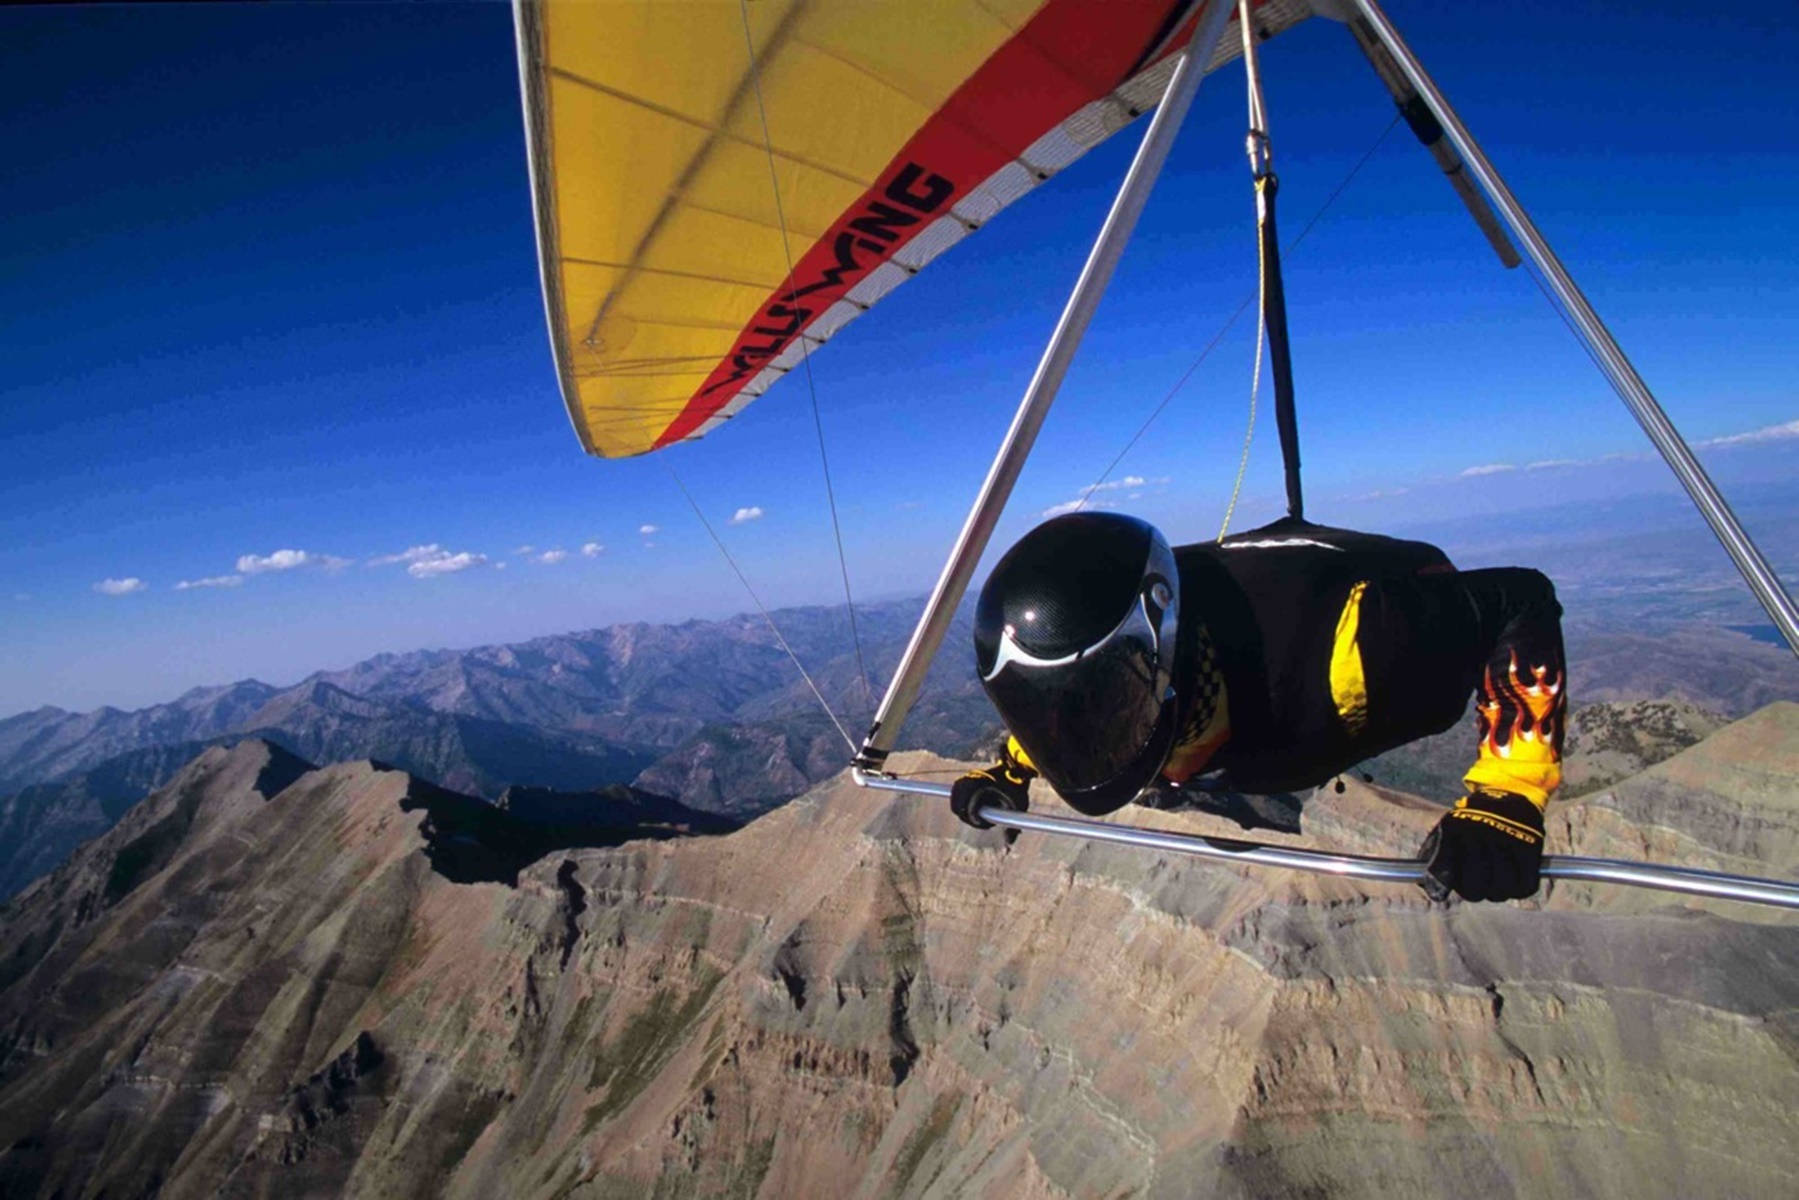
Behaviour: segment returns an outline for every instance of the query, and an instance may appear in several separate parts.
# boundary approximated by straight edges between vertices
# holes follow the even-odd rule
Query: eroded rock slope
[[[1799,1188],[1794,1008],[1799,986],[1799,929],[1772,911],[1592,887],[1555,889],[1523,906],[1430,906],[1417,891],[1218,866],[1041,836],[1003,844],[957,825],[943,804],[868,794],[839,779],[733,833],[552,852],[502,882],[454,882],[434,867],[438,789],[365,763],[301,771],[264,745],[210,752],[5,910],[0,948],[0,1193],[13,1194],[608,1196],[1138,1196],[1793,1195]],[[1799,705],[1773,705],[1641,775],[1557,809],[1551,849],[1799,875]],[[1303,840],[1370,852],[1407,853],[1435,818],[1431,805],[1355,784],[1308,807]],[[1131,811],[1142,824],[1230,835],[1236,826],[1202,814]],[[944,762],[911,756],[902,768],[942,771]]]

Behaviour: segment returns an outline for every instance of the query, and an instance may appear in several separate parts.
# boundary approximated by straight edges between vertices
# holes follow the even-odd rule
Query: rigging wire
[[[1238,0],[1238,16],[1243,48],[1242,55],[1247,91],[1249,129],[1246,144],[1256,188],[1258,287],[1256,344],[1253,358],[1252,383],[1244,443],[1238,468],[1217,540],[1222,541],[1228,532],[1249,464],[1254,435],[1264,350],[1268,336],[1268,208],[1273,196],[1263,194],[1263,177],[1271,171],[1271,148],[1267,130],[1265,102],[1261,86],[1249,0]]]
[[[1106,481],[1184,387],[1202,364],[1218,346],[1251,304],[1257,302],[1257,294],[1247,295],[1186,369],[1123,447],[1109,463],[1096,481],[1081,498],[1081,506]],[[1371,159],[1403,118],[1396,114],[1301,230],[1286,246],[1284,253],[1291,254],[1303,241]]]
[[[672,465],[662,456],[660,461],[764,619],[780,647],[788,656],[825,713],[844,740],[853,756],[858,750],[858,746],[834,711],[781,632],[769,611],[763,603]]]
[[[1603,378],[1609,379],[1606,366],[1581,333],[1569,315],[1557,301],[1545,281],[1532,262],[1525,260],[1526,274],[1532,281],[1550,309],[1560,320]]]
[[[818,444],[853,645],[864,702],[872,719],[874,701],[859,632],[819,405],[808,340],[803,330],[797,333],[810,397],[811,410]],[[772,146],[772,140],[760,80],[760,72],[748,13],[747,0],[740,0],[739,5],[749,60],[750,75],[758,111],[787,272],[786,281],[789,307],[796,307],[797,298],[793,293],[794,268]]]
[[[1258,398],[1263,366],[1263,355],[1266,339],[1266,295],[1267,277],[1265,256],[1258,253],[1258,314],[1256,344],[1248,416],[1243,447],[1234,483],[1217,538],[1221,542],[1228,532],[1250,459],[1256,420]]]
[[[854,646],[864,699],[872,705],[872,691],[859,634],[814,377],[807,338],[801,333],[801,357],[805,371]],[[672,465],[663,459],[663,465],[750,598],[820,706],[854,755],[857,745],[820,690]],[[1266,281],[1263,277],[1257,294],[1245,297],[1095,482],[1104,483],[1233,327],[1251,303],[1256,302]],[[752,33],[745,0],[738,3],[750,60],[751,81],[756,100],[788,273],[786,282],[791,290],[793,271],[790,245]],[[1301,244],[1377,151],[1401,118],[1396,115],[1287,246],[1288,254]],[[1253,432],[1257,389],[1260,381],[1264,329],[1258,319],[1256,373],[1252,388],[1250,426],[1246,436],[1244,461],[1239,470],[1239,490]],[[1080,499],[1083,506],[1094,488]],[[789,290],[789,303],[798,300]],[[1230,506],[1235,509],[1236,489]]]

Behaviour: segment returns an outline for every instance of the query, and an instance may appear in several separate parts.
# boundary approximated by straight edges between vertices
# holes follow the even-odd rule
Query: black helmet
[[[1054,518],[1025,535],[998,563],[981,592],[974,621],[977,665],[986,693],[1038,771],[1076,809],[1094,816],[1124,805],[1153,780],[1169,754],[1177,731],[1176,693],[1172,683],[1180,583],[1173,552],[1161,534],[1147,522],[1114,513],[1077,513]]]

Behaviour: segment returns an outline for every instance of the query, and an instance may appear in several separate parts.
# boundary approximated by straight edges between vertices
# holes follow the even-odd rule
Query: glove
[[[970,772],[959,779],[952,785],[950,800],[952,810],[961,821],[977,829],[993,828],[992,824],[980,818],[976,810],[982,806],[990,806],[1021,813],[1028,811],[1028,787],[1033,773],[1003,757],[1000,762],[989,768]],[[1005,829],[1007,846],[1015,841],[1018,830]]]
[[[1507,793],[1476,791],[1458,801],[1427,837],[1419,852],[1425,863],[1425,878],[1419,882],[1432,901],[1445,901],[1452,891],[1468,901],[1523,899],[1537,893],[1545,828],[1541,811],[1526,798]]]

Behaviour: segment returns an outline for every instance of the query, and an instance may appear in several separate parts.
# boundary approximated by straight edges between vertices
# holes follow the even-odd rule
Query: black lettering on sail
[[[848,228],[869,236],[859,238],[857,243],[877,254],[884,253],[886,247],[880,243],[892,243],[899,238],[899,229],[919,223],[920,218],[876,200],[870,204],[866,214],[851,221]]]
[[[834,264],[822,269],[821,278],[793,290],[790,297],[796,298],[829,288],[841,286],[847,274],[861,269],[863,264],[857,261],[854,252],[857,239],[848,232],[838,234],[833,243],[833,250],[837,260]]]
[[[897,173],[884,190],[887,198],[922,213],[933,213],[954,193],[955,185],[949,180],[934,173],[927,174],[923,167],[915,163],[909,163]],[[921,178],[923,179],[923,191],[913,191]]]
[[[819,269],[817,278],[789,290],[758,313],[758,322],[747,333],[771,339],[767,345],[740,345],[730,359],[732,373],[701,390],[701,396],[737,383],[760,369],[759,364],[778,355],[816,311],[793,303],[798,298],[825,290],[842,288],[851,275],[866,271],[889,252],[901,237],[900,231],[920,222],[919,214],[931,214],[944,205],[956,191],[953,182],[908,161],[885,186],[882,193],[891,204],[872,199],[837,233],[832,242],[833,262]],[[858,261],[858,248],[874,256],[873,261]]]
[[[750,332],[772,338],[777,339],[777,345],[783,343],[801,329],[804,323],[812,314],[812,310],[775,302],[767,308],[764,315],[768,318],[776,320],[786,319],[787,323],[783,326],[759,325],[752,327]]]

